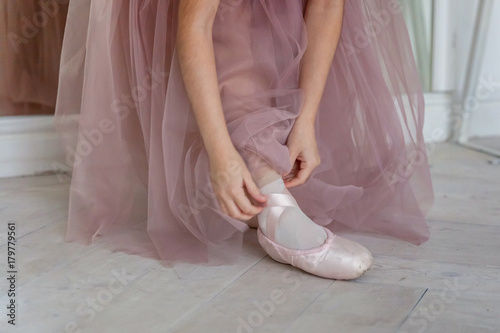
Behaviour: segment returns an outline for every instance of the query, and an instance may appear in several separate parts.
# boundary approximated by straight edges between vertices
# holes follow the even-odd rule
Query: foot
[[[303,250],[315,248],[319,247],[326,241],[327,235],[324,229],[307,217],[295,203],[294,205],[284,206],[280,213],[279,217],[274,216],[270,207],[265,208],[262,213],[258,214],[258,224],[264,235],[268,236],[275,232],[273,236],[278,244],[291,249]],[[273,194],[282,194],[281,198],[290,198],[295,202],[289,191],[286,188],[283,180],[279,178],[260,188],[261,192],[266,195]],[[279,199],[274,203],[270,202],[269,205],[280,205]]]
[[[259,242],[265,251],[276,261],[292,265],[312,274],[322,277],[336,279],[353,279],[362,275],[371,266],[373,259],[370,252],[360,244],[335,235],[331,231],[316,224],[303,213],[292,196],[285,187],[283,182],[280,178],[261,188],[262,193],[268,195],[267,207],[258,217],[259,226],[258,235]]]
[[[311,274],[321,277],[330,279],[349,280],[357,278],[361,276],[369,269],[372,264],[373,260],[371,253],[360,244],[333,234],[330,230],[324,229],[327,234],[327,238],[324,244],[317,248],[306,250],[295,250],[283,247],[264,235],[259,228],[258,231],[258,241],[267,254],[272,258],[278,262],[291,265]]]

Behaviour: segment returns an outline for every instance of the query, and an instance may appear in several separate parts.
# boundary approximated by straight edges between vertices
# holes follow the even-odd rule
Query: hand
[[[320,156],[318,150],[315,136],[314,123],[302,121],[298,117],[288,137],[287,143],[290,153],[290,162],[292,166],[291,172],[283,177],[287,188],[291,188],[305,183],[308,179],[314,170],[320,163]]]
[[[266,195],[261,194],[260,191],[253,180],[244,161],[237,151],[233,147],[230,149],[218,149],[214,156],[210,156],[210,176],[213,188],[222,211],[229,216],[240,220],[247,221],[264,210],[262,206],[258,206],[259,203],[265,203],[267,199]]]

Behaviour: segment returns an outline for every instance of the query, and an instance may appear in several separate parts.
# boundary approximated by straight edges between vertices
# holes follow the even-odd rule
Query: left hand
[[[320,156],[318,150],[315,136],[314,123],[303,121],[298,117],[288,137],[287,143],[290,153],[290,162],[292,166],[291,172],[283,177],[286,187],[289,188],[304,184],[308,179],[314,170],[320,163]]]

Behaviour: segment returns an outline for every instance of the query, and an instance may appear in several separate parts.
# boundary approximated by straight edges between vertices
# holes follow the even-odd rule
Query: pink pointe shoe
[[[370,267],[373,261],[371,253],[363,246],[355,242],[336,235],[329,230],[324,228],[327,238],[324,244],[320,247],[306,250],[296,250],[284,247],[276,243],[276,231],[280,216],[286,207],[298,207],[294,197],[288,194],[268,194],[268,199],[267,206],[270,207],[266,225],[267,236],[258,228],[258,241],[268,255],[278,262],[294,266],[314,275],[325,278],[343,280],[348,280],[357,278],[364,274]]]

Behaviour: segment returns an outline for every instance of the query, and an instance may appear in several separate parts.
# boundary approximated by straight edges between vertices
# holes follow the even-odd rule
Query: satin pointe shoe
[[[330,279],[347,280],[354,279],[364,274],[370,267],[373,261],[371,253],[363,246],[355,242],[336,235],[329,230],[324,228],[327,235],[326,241],[319,247],[306,250],[297,250],[284,247],[276,243],[276,231],[280,216],[286,207],[298,207],[297,203],[291,194],[268,194],[268,200],[267,205],[270,209],[266,224],[266,229],[267,237],[258,227],[258,241],[267,254],[276,261],[282,263],[291,265],[311,274],[321,277]]]

